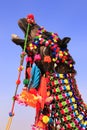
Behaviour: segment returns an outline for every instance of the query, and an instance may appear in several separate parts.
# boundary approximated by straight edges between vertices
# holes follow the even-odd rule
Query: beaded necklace
[[[50,90],[51,91],[51,95],[52,95],[54,99],[54,103],[53,101],[51,109],[51,114],[50,114],[52,118],[56,120],[56,126],[59,125],[65,130],[67,129],[74,130],[85,130],[87,127],[87,118],[85,117],[86,115],[86,107],[82,99],[77,87],[76,82],[74,78],[74,74],[61,74],[55,73],[47,76],[49,80],[48,86],[50,86],[50,89],[49,88],[48,91]]]

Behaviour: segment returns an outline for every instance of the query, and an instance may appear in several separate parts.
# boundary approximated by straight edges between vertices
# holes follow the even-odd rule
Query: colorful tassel
[[[34,63],[31,70],[31,76],[30,81],[28,87],[29,88],[33,87],[31,88],[37,88],[39,84],[40,80],[41,72],[37,65]]]

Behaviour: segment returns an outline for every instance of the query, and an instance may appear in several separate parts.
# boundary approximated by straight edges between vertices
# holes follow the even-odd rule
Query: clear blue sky
[[[17,69],[19,65],[20,58],[21,48],[15,45],[11,40],[11,33],[15,33],[20,36],[23,37],[23,33],[22,32],[19,28],[17,24],[18,19],[22,17],[26,17],[27,14],[32,13],[35,15],[35,19],[38,24],[45,27],[48,31],[55,32],[59,34],[60,38],[67,36],[71,37],[71,40],[68,47],[69,47],[70,52],[76,62],[75,68],[77,71],[76,79],[77,81],[78,87],[83,98],[86,103],[87,103],[87,0],[1,0],[0,3],[0,63],[1,61],[0,68],[0,74],[1,72],[0,81],[0,130],[5,130],[8,118],[8,114],[11,108],[12,102],[12,96],[14,95],[15,87],[16,87],[15,82],[16,81],[18,72]],[[15,106],[15,115],[12,123],[11,130],[30,130],[30,125],[33,123],[34,119],[35,110],[31,108],[22,106],[21,106],[17,104]],[[23,86],[22,82],[19,88],[18,93],[20,92]],[[24,72],[22,72],[22,75],[21,80],[23,80],[24,76]]]

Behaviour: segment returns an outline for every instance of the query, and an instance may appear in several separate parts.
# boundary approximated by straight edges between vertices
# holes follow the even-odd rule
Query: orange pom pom
[[[17,96],[16,101],[18,101],[18,103],[21,103],[27,106],[30,106],[35,108],[37,104],[38,100],[39,97],[36,95],[36,91],[32,89],[33,90],[28,91],[27,89],[23,89],[20,95]]]
[[[51,57],[49,56],[45,56],[44,58],[44,62],[46,62],[50,63],[51,61]]]
[[[17,80],[16,83],[18,85],[22,82],[19,80]]]

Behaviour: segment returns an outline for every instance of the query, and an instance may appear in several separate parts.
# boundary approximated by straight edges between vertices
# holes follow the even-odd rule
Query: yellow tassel
[[[9,117],[8,122],[6,128],[6,130],[10,130],[11,122],[12,124],[12,118],[14,117]]]

